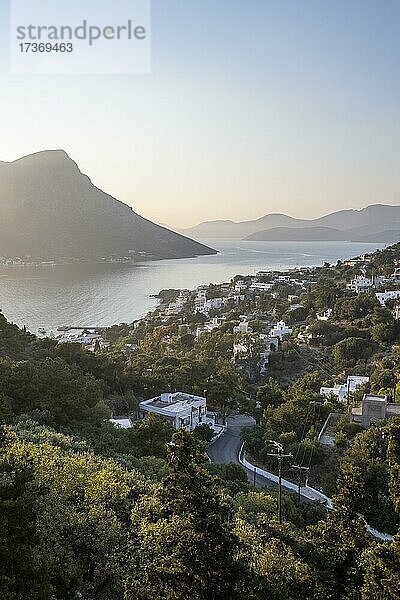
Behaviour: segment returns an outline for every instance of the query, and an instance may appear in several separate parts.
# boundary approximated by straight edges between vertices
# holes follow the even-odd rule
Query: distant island
[[[0,162],[0,259],[18,264],[34,264],[46,262],[95,261],[118,262],[195,257],[201,255],[217,254],[216,250],[156,224],[140,216],[129,206],[98,189],[86,175],[82,174],[77,165],[62,149],[35,153],[12,162]]]
[[[251,241],[326,241],[339,241],[372,243],[376,242],[389,243],[395,243],[400,240],[400,230],[392,230],[382,231],[365,235],[360,235],[357,231],[351,230],[344,231],[328,227],[293,228],[285,227],[277,227],[258,232],[245,237],[244,240]]]
[[[218,238],[260,241],[343,241],[395,243],[400,240],[400,205],[394,206],[378,204],[369,206],[360,210],[341,210],[316,219],[297,219],[284,214],[268,214],[256,220],[237,222],[226,220],[209,221],[180,231],[197,239]]]

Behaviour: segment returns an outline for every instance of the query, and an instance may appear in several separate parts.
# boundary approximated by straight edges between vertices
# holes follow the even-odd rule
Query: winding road
[[[254,428],[255,422],[254,418],[244,415],[236,415],[228,418],[226,431],[209,447],[207,452],[210,458],[211,462],[218,464],[234,463],[239,464],[239,452],[242,444],[240,435],[243,428]],[[363,519],[367,531],[376,538],[382,541],[393,541],[393,536],[378,531],[373,528],[367,523],[362,515],[358,515]],[[276,484],[257,472],[255,482],[257,487],[261,488],[276,487]],[[318,497],[313,497],[316,495],[322,496],[321,493],[311,488],[302,488],[302,498],[307,501],[318,500]],[[252,470],[245,468],[248,480],[252,485],[254,482],[254,474]],[[328,500],[330,504],[326,508],[332,508],[332,501],[325,496],[324,498]],[[294,486],[289,482],[285,482],[282,487],[289,486]],[[286,491],[293,492],[293,490],[287,489]]]
[[[242,444],[240,436],[242,429],[254,427],[255,421],[253,418],[245,415],[228,416],[227,423],[227,429],[208,449],[208,454],[212,462],[218,464],[222,464],[233,463],[240,464],[238,459],[240,448]],[[274,484],[263,476],[256,474],[256,486],[261,488],[274,487]],[[248,480],[252,485],[254,481],[254,474],[252,470],[246,469]]]

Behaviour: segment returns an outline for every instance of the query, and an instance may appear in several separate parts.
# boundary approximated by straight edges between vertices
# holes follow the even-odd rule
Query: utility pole
[[[347,393],[346,397],[347,403],[347,408],[349,407],[350,399],[350,379],[348,375],[347,382]]]
[[[276,441],[270,440],[271,445],[276,449],[276,452],[270,453],[266,455],[277,459],[278,463],[278,512],[279,524],[282,524],[282,460],[285,458],[292,458],[293,454],[284,454],[282,445]]]

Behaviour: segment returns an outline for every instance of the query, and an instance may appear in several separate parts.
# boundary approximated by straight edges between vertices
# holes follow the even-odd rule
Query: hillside
[[[213,249],[157,225],[135,213],[133,209],[97,188],[86,175],[82,174],[75,162],[62,150],[35,153],[10,163],[0,162],[0,256],[12,257],[19,256],[45,257],[50,258],[71,257],[91,259],[113,256],[127,256],[144,253],[150,258],[178,258],[217,253]]]
[[[277,227],[274,228],[258,232],[246,237],[245,240],[252,241],[344,241],[348,240],[348,235],[344,232],[337,229],[326,227],[295,228],[285,227]]]
[[[257,232],[243,239],[250,241],[345,241],[373,243],[377,242],[390,243],[395,243],[399,241],[400,237],[400,228],[382,231],[377,231],[373,233],[366,233],[372,227],[365,227],[347,230],[340,230],[328,227],[291,228],[289,227],[278,227]]]
[[[282,214],[268,214],[256,220],[237,222],[226,220],[221,220],[205,222],[182,231],[186,235],[201,239],[206,238],[222,238],[243,239],[255,233],[278,228],[295,228],[299,229],[321,227],[327,227],[343,231],[358,229],[359,235],[367,236],[400,227],[400,206],[372,205],[360,210],[342,210],[314,219],[298,219]]]

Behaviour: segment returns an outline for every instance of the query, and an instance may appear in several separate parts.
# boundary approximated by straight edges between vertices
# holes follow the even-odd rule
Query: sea
[[[151,296],[163,289],[192,289],[202,284],[227,282],[235,275],[254,274],[261,270],[285,270],[305,266],[319,266],[326,262],[333,263],[382,248],[384,244],[340,242],[260,242],[220,239],[199,240],[218,250],[220,254],[187,259],[168,260],[128,264],[84,264],[45,266],[40,267],[0,266],[0,309],[8,320],[37,334],[39,329],[56,332],[58,327],[74,327],[78,328],[105,327],[122,323],[130,323],[144,316],[158,305],[158,300]]]

